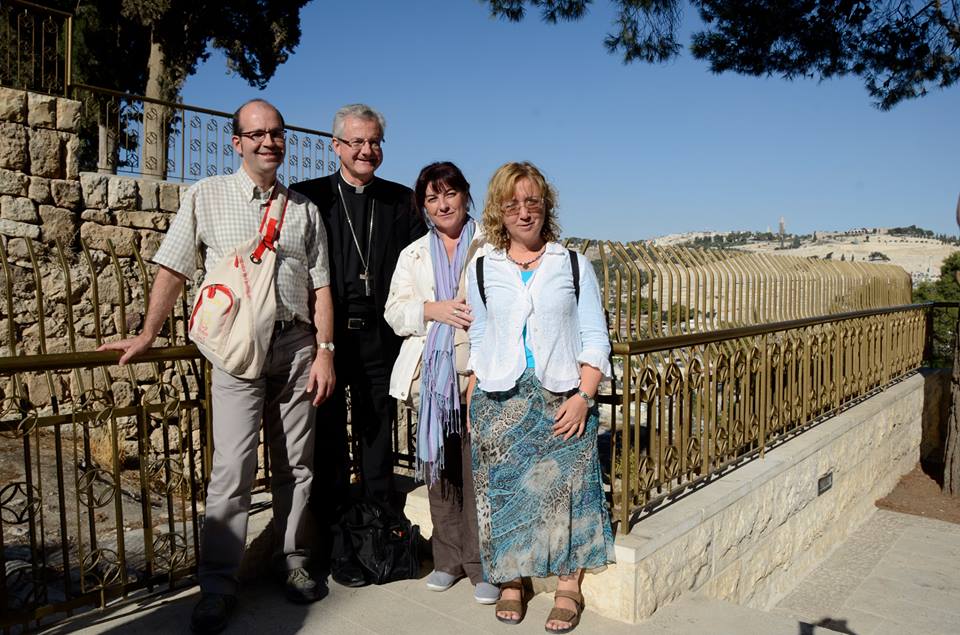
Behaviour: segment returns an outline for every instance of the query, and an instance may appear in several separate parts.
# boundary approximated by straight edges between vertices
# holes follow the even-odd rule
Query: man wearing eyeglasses
[[[350,385],[351,428],[359,465],[362,494],[397,510],[393,480],[392,430],[396,417],[396,403],[388,394],[390,373],[402,342],[382,318],[390,283],[401,249],[427,232],[421,216],[412,209],[412,190],[402,185],[374,176],[383,159],[385,123],[382,114],[362,103],[342,107],[334,116],[332,146],[340,161],[340,169],[330,176],[302,182],[291,187],[316,203],[325,222],[330,243],[331,284],[334,300],[337,389],[318,414],[317,458],[318,474],[311,502],[322,532],[333,526],[348,503],[349,467],[346,430],[347,412],[344,387]],[[367,582],[352,556],[352,549],[337,531],[324,536],[329,545],[333,580],[348,586],[361,586]]]
[[[204,178],[185,192],[179,210],[153,260],[159,265],[142,331],[138,336],[105,345],[101,349],[122,351],[121,366],[149,348],[161,330],[186,281],[195,274],[197,253],[204,253],[207,272],[233,248],[256,236],[267,209],[284,193],[287,197],[276,249],[276,321],[262,372],[256,379],[239,378],[215,366],[212,373],[213,464],[206,499],[198,569],[202,595],[192,614],[192,631],[209,634],[223,630],[236,603],[237,575],[244,551],[261,422],[270,446],[273,520],[278,546],[276,561],[289,600],[299,603],[315,602],[326,593],[325,581],[314,581],[306,568],[309,556],[308,503],[313,481],[315,407],[327,399],[334,389],[332,300],[329,283],[326,230],[315,205],[301,194],[287,190],[276,178],[286,152],[283,116],[267,101],[256,99],[243,104],[234,114],[232,145],[243,161],[236,173]]]

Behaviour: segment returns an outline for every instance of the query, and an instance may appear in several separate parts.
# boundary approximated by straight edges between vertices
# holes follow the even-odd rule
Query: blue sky
[[[535,13],[517,25],[489,18],[486,4],[472,0],[352,0],[348,2],[312,2],[301,12],[302,44],[262,92],[227,73],[224,58],[216,53],[185,83],[183,102],[230,112],[247,98],[264,97],[279,106],[289,124],[329,131],[333,112],[344,103],[367,102],[387,117],[385,160],[377,175],[411,185],[423,164],[436,160],[452,160],[462,168],[480,205],[493,170],[508,160],[531,160],[543,170],[559,192],[559,218],[565,235],[631,240],[684,231],[775,230],[782,215],[790,232],[917,224],[937,232],[957,234],[954,211],[960,189],[960,86],[882,112],[873,107],[859,78],[825,81],[714,75],[687,52],[664,66],[635,63],[626,67],[601,44],[613,18],[608,2],[597,0],[586,19],[575,24],[545,25]],[[699,17],[687,6],[683,28],[693,31]]]

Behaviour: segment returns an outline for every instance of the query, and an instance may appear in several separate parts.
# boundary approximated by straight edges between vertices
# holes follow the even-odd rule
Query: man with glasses
[[[352,104],[338,110],[333,121],[333,148],[340,160],[340,169],[330,176],[301,182],[291,187],[316,202],[325,223],[330,242],[330,264],[335,311],[336,373],[339,381],[333,397],[320,409],[317,451],[319,474],[311,502],[331,555],[330,565],[334,580],[348,586],[363,586],[366,582],[349,545],[338,531],[329,532],[349,503],[349,467],[346,428],[348,418],[344,388],[350,386],[350,420],[354,447],[358,455],[362,494],[398,511],[393,481],[392,430],[396,417],[396,403],[388,394],[390,374],[402,341],[382,319],[390,283],[401,249],[427,232],[420,214],[412,209],[413,191],[402,185],[375,177],[383,158],[385,119],[380,113],[365,104]]]
[[[305,604],[320,599],[326,592],[325,582],[313,580],[306,568],[309,556],[308,503],[313,480],[315,407],[331,396],[335,381],[333,366],[333,317],[325,228],[316,206],[300,193],[289,191],[276,179],[285,154],[284,122],[278,110],[263,99],[246,102],[234,114],[232,144],[242,161],[236,173],[202,179],[188,190],[162,244],[153,259],[159,266],[141,334],[100,348],[122,351],[121,366],[148,349],[162,328],[185,283],[196,271],[197,252],[204,254],[207,272],[233,248],[255,236],[268,207],[287,197],[278,239],[275,276],[276,320],[262,373],[254,379],[239,378],[215,366],[212,373],[213,464],[207,493],[200,549],[199,578],[202,594],[190,621],[194,632],[211,633],[223,630],[236,603],[237,575],[245,547],[252,486],[255,478],[261,420],[269,443],[274,519],[278,547],[276,559],[289,601]]]

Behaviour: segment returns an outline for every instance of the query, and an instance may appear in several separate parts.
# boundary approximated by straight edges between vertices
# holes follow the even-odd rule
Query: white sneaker
[[[426,583],[427,588],[431,590],[440,592],[449,589],[459,578],[459,576],[455,576],[445,572],[436,570],[433,570],[427,578]]]

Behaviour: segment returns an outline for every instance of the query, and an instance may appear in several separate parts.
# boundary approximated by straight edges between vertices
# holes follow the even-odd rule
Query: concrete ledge
[[[887,494],[918,461],[924,400],[924,378],[918,373],[809,430],[700,489],[689,494],[639,522],[628,535],[618,535],[616,542],[617,564],[584,578],[583,591],[589,608],[611,618],[636,624],[688,591],[754,608],[769,609],[870,515],[875,500]],[[429,534],[431,526],[424,487],[408,496],[407,514]],[[832,472],[833,488],[817,496],[818,478]],[[552,590],[556,581],[540,580],[534,583],[535,590]]]

